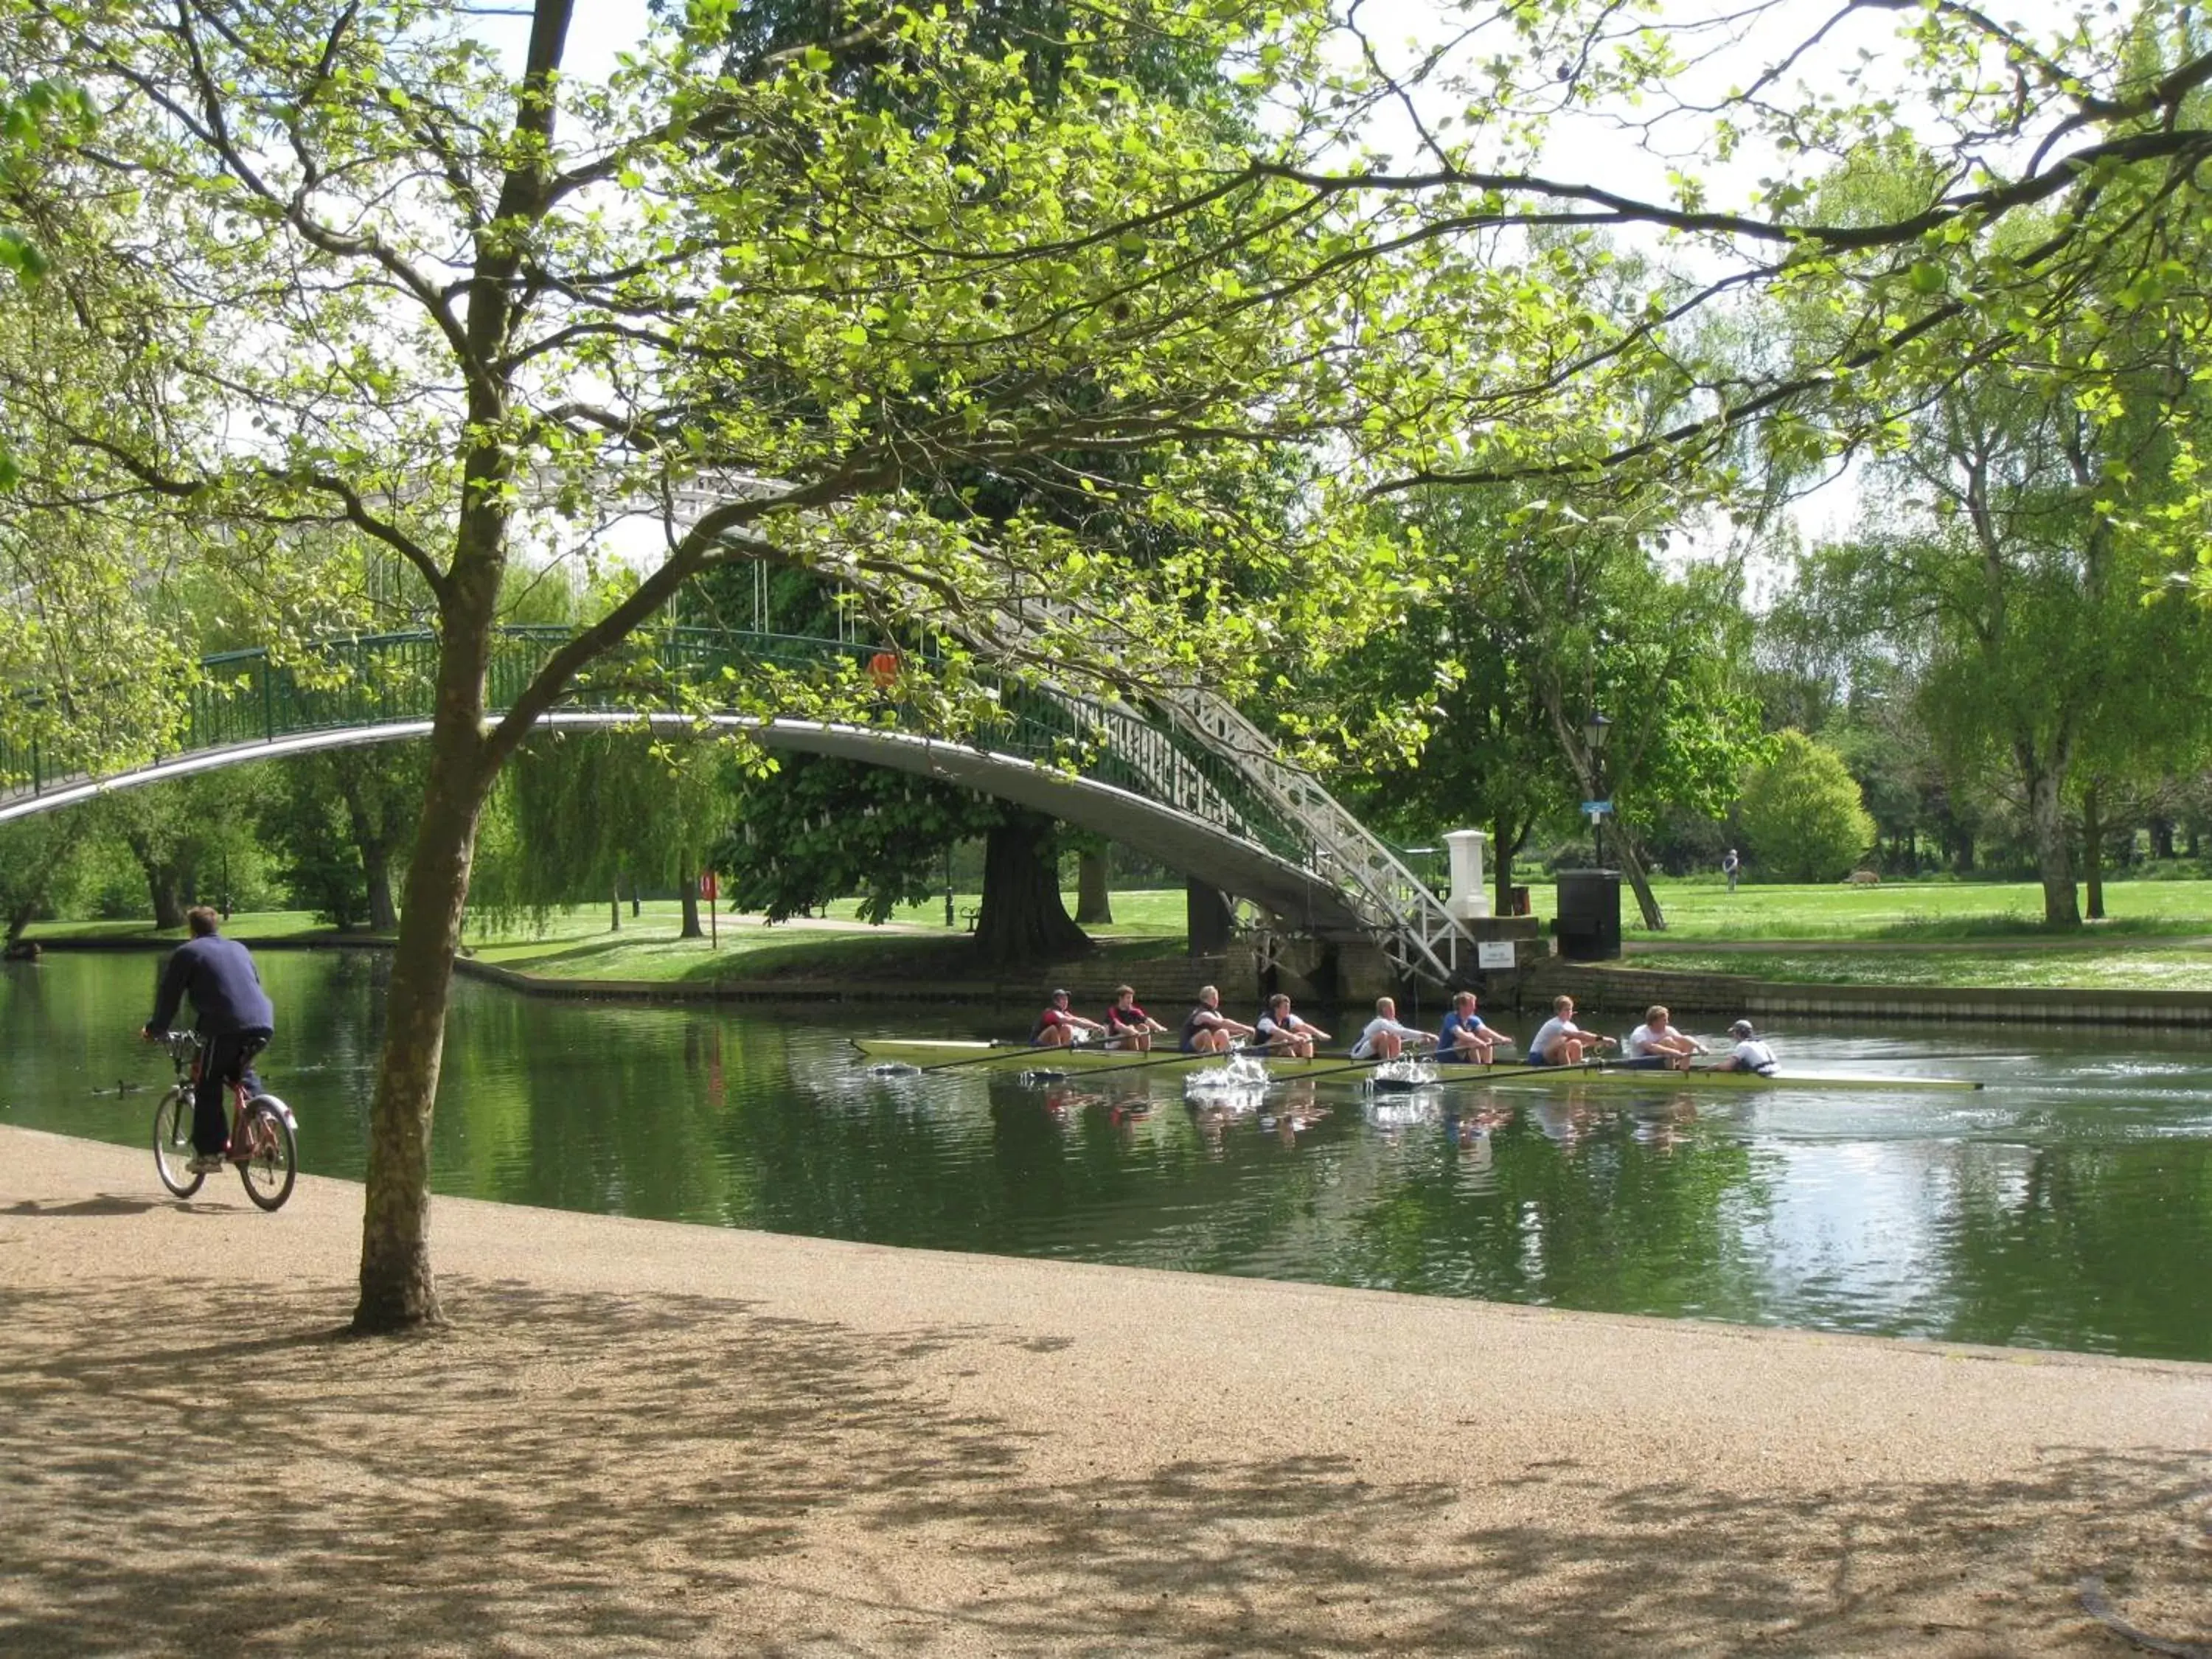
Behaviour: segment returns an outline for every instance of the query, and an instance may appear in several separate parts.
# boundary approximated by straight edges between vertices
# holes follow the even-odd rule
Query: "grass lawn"
[[[1637,951],[1626,963],[1636,968],[1736,975],[1764,981],[1798,983],[1906,987],[2212,991],[2212,952],[2183,951],[2154,945],[2136,949],[1972,951],[1860,949],[1823,952],[1815,949],[1773,952],[1674,951]]]
[[[635,917],[624,904],[620,931],[609,929],[609,908],[604,902],[572,908],[550,915],[541,933],[524,926],[503,933],[470,928],[465,940],[477,960],[549,977],[689,984],[771,976],[911,980],[925,976],[963,977],[992,971],[976,962],[963,915],[979,902],[976,895],[955,895],[955,927],[945,927],[943,900],[902,909],[883,928],[859,922],[855,902],[831,905],[826,916],[770,926],[755,918],[720,917],[716,940],[680,939],[681,908],[675,901],[647,901]],[[1115,894],[1115,924],[1089,929],[1107,957],[1140,959],[1181,951],[1184,936],[1184,894],[1177,890]],[[1072,913],[1075,896],[1063,896]]]
[[[1654,884],[1670,927],[1660,934],[1639,927],[1632,895],[1624,892],[1624,935],[1633,965],[1810,983],[2212,990],[2212,952],[2184,948],[2178,941],[2212,937],[2212,881],[2109,883],[2105,892],[2110,919],[2063,936],[2042,932],[2040,890],[2031,884],[1890,883],[1871,887],[1743,884],[1735,895],[1709,878]],[[464,942],[477,960],[552,977],[679,983],[775,976],[911,980],[987,974],[973,958],[965,919],[979,896],[955,895],[955,927],[945,928],[943,899],[900,909],[885,928],[859,923],[854,901],[832,905],[828,915],[769,927],[754,918],[720,917],[718,944],[679,939],[680,908],[674,901],[649,901],[611,931],[605,902],[579,905],[503,931],[471,924]],[[1115,892],[1113,925],[1090,929],[1108,957],[1140,958],[1179,953],[1185,934],[1185,895],[1180,888]],[[225,931],[246,940],[308,943],[339,937],[306,912],[238,913]],[[38,923],[29,937],[169,940],[143,921]],[[1553,909],[1553,889],[1539,885],[1534,895],[1540,915]]]
[[[364,933],[343,934],[307,911],[238,912],[222,924],[223,933],[246,940],[299,940],[375,938]],[[185,927],[157,931],[149,918],[46,921],[31,924],[24,932],[29,939],[82,939],[175,942],[188,937]]]
[[[2042,890],[2035,884],[1887,883],[1874,886],[1742,884],[1733,896],[1718,879],[1655,880],[1654,891],[1669,926],[1663,935],[1643,930],[1632,893],[1623,888],[1624,939],[1692,940],[1856,939],[1871,941],[1960,940],[2044,938]],[[2079,938],[2084,943],[2116,935],[2185,937],[2212,934],[2212,881],[2146,881],[2106,884],[2107,920],[2090,925]],[[1549,890],[1538,890],[1539,911]]]

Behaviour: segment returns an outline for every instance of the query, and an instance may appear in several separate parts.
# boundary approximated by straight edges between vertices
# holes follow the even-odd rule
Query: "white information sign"
[[[1515,965],[1515,953],[1513,942],[1510,940],[1477,941],[1477,965],[1480,969],[1511,969]]]

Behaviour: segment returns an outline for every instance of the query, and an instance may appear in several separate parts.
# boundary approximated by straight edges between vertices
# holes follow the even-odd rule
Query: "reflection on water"
[[[872,1075],[844,1042],[855,1015],[843,1007],[787,1012],[536,1001],[464,981],[457,986],[434,1139],[438,1188],[496,1200],[862,1240],[1278,1277],[1582,1308],[2212,1359],[2212,1046],[2196,1036],[2045,1032],[2000,1040],[1941,1030],[1869,1040],[1808,1025],[1777,1036],[1784,1055],[1828,1068],[1966,1073],[1999,1085],[1980,1094],[1777,1091],[1698,1095],[1655,1076],[1649,1089],[1506,1090],[1463,1078],[1376,1089],[1360,1074],[1273,1084],[1163,1069],[1025,1082],[986,1067],[906,1078]],[[165,1060],[130,1039],[150,1006],[156,956],[58,952],[0,969],[0,1121],[142,1145]],[[300,1113],[307,1170],[358,1176],[386,963],[380,952],[262,953],[282,1024],[265,1072]],[[899,1011],[899,1026],[928,1033],[990,1035],[994,1021],[974,1010]]]

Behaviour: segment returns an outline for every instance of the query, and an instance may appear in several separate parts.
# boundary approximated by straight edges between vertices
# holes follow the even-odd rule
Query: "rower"
[[[1067,1047],[1081,1040],[1082,1034],[1102,1032],[1105,1028],[1098,1023],[1072,1012],[1068,991],[1056,988],[1033,1027],[1030,1042],[1032,1047]]]
[[[1628,1037],[1623,1066],[1638,1069],[1674,1069],[1686,1072],[1694,1055],[1708,1052],[1700,1042],[1671,1025],[1669,1010],[1663,1006],[1654,1005],[1648,1008],[1644,1023],[1635,1029]]]
[[[1584,1030],[1574,1023],[1575,1004],[1571,996],[1561,995],[1554,999],[1554,1017],[1541,1026],[1528,1047],[1526,1057],[1531,1066],[1580,1065],[1586,1059],[1596,1059],[1596,1050],[1605,1046],[1618,1046],[1615,1039]]]
[[[1332,1042],[1333,1036],[1292,1012],[1289,994],[1278,992],[1271,996],[1255,1029],[1256,1044],[1271,1054],[1309,1060],[1314,1056],[1316,1041]]]
[[[1149,1053],[1154,1034],[1164,1034],[1170,1029],[1156,1021],[1133,1002],[1133,988],[1124,985],[1116,988],[1114,1002],[1108,1009],[1104,1023],[1109,1048]]]
[[[1735,1042],[1729,1055],[1721,1060],[1717,1069],[1727,1071],[1753,1071],[1763,1076],[1772,1076],[1777,1070],[1778,1061],[1768,1044],[1758,1039],[1753,1024],[1747,1019],[1740,1019],[1730,1025],[1729,1035]]]
[[[1231,1051],[1241,1040],[1253,1036],[1254,1030],[1220,1013],[1218,988],[1210,985],[1201,988],[1199,1004],[1187,1018],[1180,1035],[1179,1046],[1182,1053],[1222,1054]]]
[[[1438,1041],[1437,1034],[1421,1031],[1401,1024],[1396,1019],[1394,999],[1386,996],[1376,1000],[1375,1018],[1368,1023],[1349,1052],[1353,1060],[1376,1058],[1388,1061],[1398,1060],[1409,1041],[1434,1046]]]
[[[1512,1045],[1512,1039],[1486,1024],[1476,1011],[1478,1000],[1474,992],[1463,990],[1455,994],[1453,1008],[1441,1023],[1436,1059],[1441,1063],[1470,1063],[1487,1066],[1493,1063],[1497,1045]]]

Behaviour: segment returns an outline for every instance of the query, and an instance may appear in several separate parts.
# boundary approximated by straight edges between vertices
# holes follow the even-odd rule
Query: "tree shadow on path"
[[[345,1339],[343,1293],[155,1279],[0,1290],[0,1650],[12,1654],[126,1653],[1297,1654],[2116,1653],[2121,1642],[2081,1613],[2073,1584],[2094,1571],[2138,1626],[2184,1632],[2212,1625],[2203,1566],[2204,1469],[2186,1457],[2051,1449],[2032,1478],[1998,1486],[1873,1485],[1752,1498],[1664,1478],[1623,1489],[1562,1455],[1519,1470],[1480,1469],[1460,1444],[1378,1462],[1249,1420],[1221,1443],[1140,1449],[1086,1423],[1080,1399],[1059,1417],[977,1409],[971,1373],[1000,1364],[1019,1333],[951,1325],[883,1334],[766,1315],[735,1299],[553,1291],[515,1283],[448,1280],[455,1330],[397,1342]]]

